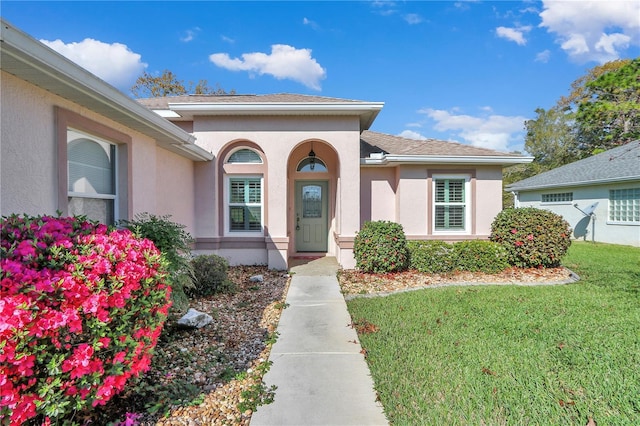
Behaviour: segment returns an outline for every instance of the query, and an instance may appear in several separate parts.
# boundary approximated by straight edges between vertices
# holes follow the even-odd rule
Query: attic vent
[[[231,154],[226,163],[254,163],[261,164],[262,160],[260,156],[254,150],[246,149],[241,149]]]

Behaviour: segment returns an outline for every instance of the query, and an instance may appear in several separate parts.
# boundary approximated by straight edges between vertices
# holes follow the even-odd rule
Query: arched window
[[[324,162],[321,160],[314,156],[309,156],[301,161],[298,165],[297,170],[299,172],[327,172],[328,170]]]
[[[243,164],[260,164],[263,162],[262,159],[258,153],[250,149],[246,148],[242,148],[232,153],[228,158],[227,163]]]

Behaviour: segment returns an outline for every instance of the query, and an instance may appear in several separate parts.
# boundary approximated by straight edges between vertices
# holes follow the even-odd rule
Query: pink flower
[[[67,372],[71,371],[71,378],[73,379],[81,377],[92,372],[90,368],[90,359],[93,355],[94,351],[90,345],[83,343],[75,349],[71,357],[65,360],[62,364],[62,371]]]
[[[30,240],[24,240],[19,243],[14,253],[21,258],[25,260],[30,260],[36,256],[36,250],[32,241]]]

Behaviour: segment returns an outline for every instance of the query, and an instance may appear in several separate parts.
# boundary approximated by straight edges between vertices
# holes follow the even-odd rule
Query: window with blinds
[[[262,179],[258,177],[252,177],[250,178],[229,178],[229,201],[228,205],[229,211],[229,231],[262,231]]]
[[[69,129],[67,133],[67,165],[68,209],[70,215],[82,215],[105,224],[112,224],[116,222],[115,211],[117,194],[116,175],[116,154],[117,146],[74,130]]]
[[[462,231],[466,229],[466,179],[434,179],[434,225],[436,231]]]
[[[243,148],[236,151],[231,154],[228,159],[226,163],[253,164],[261,164],[262,160],[259,154],[252,150],[247,148]]]
[[[640,223],[640,188],[630,188],[626,189],[609,190],[609,221],[630,223],[628,222]]]

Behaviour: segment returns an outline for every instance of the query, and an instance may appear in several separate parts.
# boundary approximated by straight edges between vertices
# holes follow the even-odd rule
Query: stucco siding
[[[2,92],[1,129],[0,211],[4,216],[12,213],[43,214],[56,214],[57,209],[63,211],[58,192],[59,167],[67,167],[58,158],[58,136],[56,108],[68,111],[67,116],[77,116],[125,135],[128,141],[118,148],[129,151],[123,158],[128,159],[128,164],[118,164],[118,174],[126,176],[120,189],[126,196],[127,208],[117,218],[124,219],[141,212],[156,214],[172,214],[175,221],[183,223],[193,230],[193,214],[187,211],[193,206],[193,161],[158,147],[152,138],[6,73],[2,72],[1,88]]]
[[[171,152],[159,147],[156,151],[156,212],[160,215],[172,215],[171,220],[186,226],[186,230],[190,233],[195,232],[194,213],[194,164],[191,160],[177,156]]]
[[[502,209],[502,169],[499,167],[480,167],[476,169],[475,190],[475,198],[473,202],[475,207],[475,234],[481,236],[489,236],[491,232],[491,225],[497,215]]]
[[[397,189],[398,205],[398,222],[403,225],[404,231],[407,236],[416,235],[424,236],[428,234],[428,174],[426,166],[400,166],[398,170],[398,185]]]
[[[520,192],[518,196],[518,207],[534,207],[548,210],[560,215],[568,222],[572,229],[572,237],[592,241],[636,246],[640,246],[640,224],[622,224],[609,221],[609,190],[616,189],[636,188],[640,187],[640,181],[616,184],[584,186],[580,187],[570,187]],[[556,193],[572,193],[573,201],[546,203],[542,203],[542,194],[553,194]],[[582,210],[597,202],[598,204],[594,211],[595,220],[587,218],[574,204]]]
[[[1,95],[2,99],[0,129],[1,158],[0,177],[0,210],[2,215],[25,213],[32,215],[45,214],[55,214],[57,209],[57,175],[54,106],[53,97],[43,90],[36,88],[9,74],[1,72]]]
[[[361,187],[360,192],[361,202],[360,219],[361,225],[368,221],[377,221],[379,220],[396,221],[396,209],[395,178],[396,169],[389,167],[370,167],[361,169]]]

